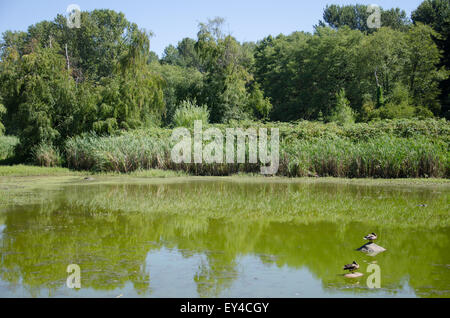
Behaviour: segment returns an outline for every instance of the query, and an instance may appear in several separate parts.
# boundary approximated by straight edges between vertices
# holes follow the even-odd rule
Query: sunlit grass
[[[0,176],[51,176],[72,175],[76,175],[81,174],[76,171],[72,171],[67,168],[55,167],[44,167],[24,165],[15,165],[11,166],[0,166]]]

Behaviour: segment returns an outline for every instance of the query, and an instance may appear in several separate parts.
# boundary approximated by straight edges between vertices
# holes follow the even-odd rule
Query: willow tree
[[[150,34],[138,28],[136,24],[128,22],[122,14],[109,10],[96,10],[81,13],[81,28],[68,28],[64,17],[59,16],[53,21],[44,21],[30,27],[26,33],[16,32],[6,32],[1,42],[0,77],[0,95],[7,112],[5,118],[7,133],[19,135],[20,145],[17,150],[20,157],[27,159],[36,146],[42,143],[61,147],[67,137],[94,130],[100,133],[113,133],[119,129],[130,129],[158,124],[164,109],[161,78],[151,70],[147,62],[152,59],[150,51]]]

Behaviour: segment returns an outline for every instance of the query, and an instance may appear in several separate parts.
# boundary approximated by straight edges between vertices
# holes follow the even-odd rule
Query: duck
[[[377,234],[373,233],[369,234],[364,237],[364,239],[369,241],[371,242],[377,239]]]
[[[350,264],[346,264],[343,269],[346,270],[348,270],[353,273],[355,271],[358,269],[359,269],[360,266],[356,261],[352,261],[354,262]]]

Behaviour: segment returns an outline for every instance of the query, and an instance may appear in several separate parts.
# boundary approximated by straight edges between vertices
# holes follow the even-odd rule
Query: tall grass
[[[44,143],[39,145],[34,149],[32,153],[35,164],[45,167],[57,167],[62,165],[62,158],[59,150],[55,147]]]
[[[392,178],[437,177],[449,177],[449,159],[447,146],[442,142],[434,142],[424,137],[412,138],[402,138],[385,135],[365,141],[355,142],[344,139],[318,139],[311,141],[299,141],[282,145],[282,162],[280,166],[280,173],[289,176],[308,176],[312,175],[340,177],[353,177],[357,178],[366,177]]]
[[[167,136],[159,135],[156,133],[145,134],[141,131],[135,131],[116,136],[100,137],[94,134],[90,134],[71,138],[67,141],[65,149],[67,162],[69,168],[81,170],[104,171],[112,171],[125,173],[141,169],[164,169],[169,161],[170,150]]]
[[[325,176],[359,178],[366,177],[387,178],[450,177],[449,140],[449,126],[446,121],[428,120],[424,121],[398,120],[377,122],[369,124],[354,124],[340,127],[334,124],[303,122],[292,124],[276,124],[246,123],[250,127],[278,127],[280,131],[280,164],[278,175],[293,177],[316,176]],[[67,141],[65,149],[68,167],[81,170],[127,172],[142,169],[165,169],[180,170],[196,175],[229,175],[237,173],[259,173],[260,164],[192,164],[174,164],[171,160],[171,129],[152,129],[129,132],[118,136],[100,137],[92,134],[72,138]],[[213,125],[225,132],[226,125]]]
[[[202,121],[204,125],[208,123],[209,117],[209,112],[206,105],[198,106],[195,101],[184,100],[174,114],[173,119],[173,123],[174,127],[183,127],[190,128],[194,126],[194,121],[198,120]]]

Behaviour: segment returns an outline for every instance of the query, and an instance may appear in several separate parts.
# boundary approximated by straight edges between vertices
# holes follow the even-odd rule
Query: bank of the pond
[[[181,171],[177,171],[156,169],[143,170],[139,169],[128,173],[114,172],[115,171],[106,172],[78,171],[67,168],[57,167],[46,167],[18,164],[20,165],[0,166],[0,177],[24,177],[29,176],[33,177],[40,176],[82,176],[86,175],[107,176],[122,176],[137,177],[160,178],[173,177],[186,176],[187,174]]]
[[[62,180],[66,178],[95,182],[115,182],[120,180],[126,183],[139,181],[148,182],[148,179],[171,178],[183,178],[183,180],[231,180],[235,182],[280,182],[287,183],[291,182],[314,183],[334,183],[338,184],[373,185],[387,186],[391,185],[398,186],[450,186],[450,179],[446,178],[392,178],[388,179],[380,178],[350,178],[328,177],[296,177],[274,176],[267,176],[257,173],[246,173],[240,172],[227,176],[198,176],[189,174],[182,171],[172,170],[152,169],[144,170],[140,169],[126,173],[120,172],[106,172],[84,171],[73,170],[68,168],[56,167],[45,167],[19,164],[17,165],[4,166],[0,165],[0,183],[17,180],[39,180],[39,182],[44,184],[46,180],[57,180],[60,176]]]
[[[240,122],[228,125],[219,124],[204,125],[203,130],[212,128],[226,136],[227,128],[252,129],[257,132],[262,128],[269,130],[276,127],[279,131],[279,163],[278,176],[297,177],[315,176],[324,177],[357,178],[450,178],[450,126],[448,121],[431,119],[425,120],[402,119],[353,124],[341,126],[335,124],[303,121],[295,123],[266,123]],[[159,176],[172,175],[171,169],[179,174],[206,176],[228,176],[240,173],[258,174],[262,164],[237,164],[220,163],[176,164],[172,159],[172,151],[179,140],[171,138],[173,130],[168,128],[151,128],[122,132],[109,136],[100,136],[93,134],[86,134],[61,141],[58,147],[45,144],[37,146],[28,161],[42,166],[64,166],[74,170],[92,173],[129,173],[154,169]],[[13,155],[13,150],[20,140],[14,137],[0,137],[0,164],[21,163]],[[12,172],[13,173],[32,174],[37,173],[45,175],[46,171]],[[249,146],[247,142],[245,152],[248,163]],[[203,139],[203,149],[209,142]],[[191,127],[191,136],[195,133]],[[225,137],[223,151],[226,147]],[[67,173],[61,169],[60,174]],[[225,153],[222,158],[225,162]]]

